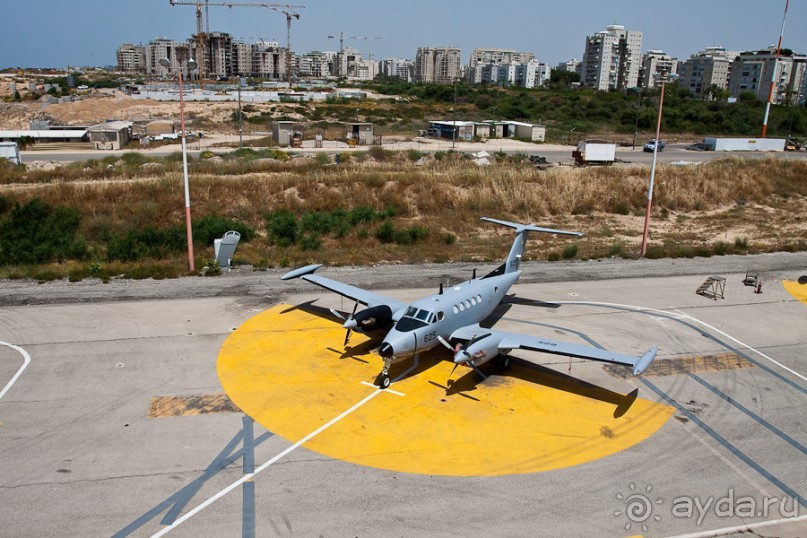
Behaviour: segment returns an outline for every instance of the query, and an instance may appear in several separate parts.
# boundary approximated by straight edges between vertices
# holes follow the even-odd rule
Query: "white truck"
[[[13,164],[17,165],[21,163],[19,152],[19,148],[17,142],[0,142],[0,159],[4,158],[9,160]]]
[[[590,140],[586,141],[580,141],[577,146],[577,149],[571,153],[577,165],[585,166],[586,165],[612,165],[615,159],[616,144],[605,142],[607,141]]]

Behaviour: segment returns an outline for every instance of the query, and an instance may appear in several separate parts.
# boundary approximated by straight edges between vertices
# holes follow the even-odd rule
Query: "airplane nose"
[[[392,357],[394,353],[393,348],[391,344],[384,342],[386,343],[382,343],[381,347],[379,349],[379,353],[383,358],[387,358]]]
[[[348,329],[355,329],[357,326],[357,322],[354,318],[350,318],[343,323],[343,328]]]

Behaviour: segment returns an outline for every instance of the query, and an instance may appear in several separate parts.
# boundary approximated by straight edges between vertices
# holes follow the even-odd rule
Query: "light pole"
[[[180,103],[181,131],[181,141],[183,165],[184,192],[185,198],[185,208],[186,230],[188,250],[188,262],[189,272],[195,272],[192,232],[188,172],[187,152],[186,147],[186,135],[184,111],[183,78],[183,67],[181,59],[179,65],[178,76]],[[198,64],[195,60],[189,59],[185,64],[189,71],[197,68]],[[158,61],[162,66],[170,69],[171,63],[166,57]]]
[[[665,90],[666,78],[664,74],[660,74],[661,87],[658,116],[653,155],[648,191],[647,207],[644,222],[643,237],[640,257],[644,257],[647,249],[648,231],[652,202],[657,155],[660,143],[660,128]]]

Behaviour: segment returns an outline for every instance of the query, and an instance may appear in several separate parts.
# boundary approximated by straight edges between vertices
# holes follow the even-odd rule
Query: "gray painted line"
[[[645,378],[640,378],[640,381],[684,415],[691,421],[697,425],[716,441],[746,464],[779,488],[783,492],[790,496],[803,507],[807,506],[804,497],[788,486],[750,457],[743,453],[739,449],[700,419],[659,388]]]
[[[689,373],[690,377],[715,394],[757,422],[804,454],[807,454],[807,447],[806,447],[761,417],[718,389],[707,382],[695,374]]]

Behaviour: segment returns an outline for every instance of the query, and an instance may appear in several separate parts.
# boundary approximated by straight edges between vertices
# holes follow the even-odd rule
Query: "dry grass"
[[[259,230],[259,238],[238,248],[241,261],[264,266],[320,261],[336,264],[372,263],[380,260],[414,262],[501,258],[506,248],[506,232],[478,222],[485,215],[548,226],[580,229],[588,235],[578,242],[580,258],[635,254],[641,236],[648,172],[643,166],[582,169],[559,167],[540,172],[527,164],[507,162],[481,168],[458,155],[449,154],[430,161],[426,166],[416,166],[403,154],[376,155],[382,160],[363,159],[333,167],[308,158],[282,162],[269,159],[226,161],[218,164],[199,160],[191,164],[191,194],[194,219],[211,214],[244,222]],[[731,246],[744,239],[750,251],[807,248],[807,233],[800,221],[807,208],[807,162],[772,159],[751,160],[726,159],[694,167],[658,166],[651,238],[661,255],[688,255],[684,247],[703,248],[721,241]],[[184,224],[184,196],[180,166],[173,157],[162,162],[163,168],[145,170],[134,157],[129,164],[99,162],[47,171],[0,170],[0,194],[20,205],[35,197],[53,205],[77,207],[83,215],[81,233],[91,241],[110,233],[151,225],[161,228]],[[358,228],[339,240],[324,236],[321,250],[305,252],[298,247],[277,248],[266,240],[265,214],[284,207],[298,214],[361,206],[394,210],[397,228],[417,224],[430,230],[428,239],[415,245],[380,244],[370,230]],[[572,239],[536,237],[527,253],[533,257],[559,256]]]

